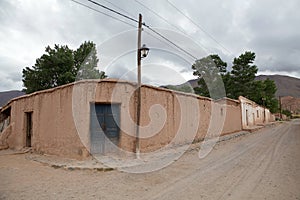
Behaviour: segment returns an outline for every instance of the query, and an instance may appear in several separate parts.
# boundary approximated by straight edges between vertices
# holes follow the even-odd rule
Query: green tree
[[[222,77],[225,76],[226,71],[227,63],[222,60],[218,55],[214,54],[203,58],[198,60],[192,65],[192,69],[194,70],[193,75],[195,75],[199,77],[198,83],[198,87],[194,88],[195,92],[200,95],[217,99],[221,98],[225,96],[224,86]]]
[[[97,65],[99,61],[97,57],[96,45],[93,42],[89,41],[88,42],[84,42],[74,53],[74,61],[75,67],[74,69],[77,74],[76,80],[89,79],[101,79],[106,78],[105,72],[101,71],[101,72],[97,69]]]
[[[75,81],[75,77],[73,75],[73,68],[74,64],[73,55],[73,51],[66,46],[55,45],[53,49],[48,46],[45,48],[46,53],[41,56],[41,57],[37,59],[35,64],[32,68],[26,67],[23,71],[23,82],[25,89],[26,93],[30,93],[41,90],[55,87],[60,85],[69,83]]]
[[[257,66],[253,64],[256,56],[254,52],[246,51],[245,53],[240,55],[238,58],[234,58],[231,74],[231,80],[232,82],[231,87],[228,88],[229,92],[232,96],[230,97],[234,98],[238,98],[239,96],[243,96],[251,99],[251,93],[254,89],[255,91],[255,86],[254,82],[256,74],[258,70]]]
[[[283,114],[290,118],[292,115],[291,111],[287,110],[282,110],[282,114]]]
[[[23,69],[23,79],[22,79],[25,89],[24,89],[26,93],[31,93],[37,91],[51,88],[70,83],[75,81],[77,76],[77,80],[85,79],[98,78],[104,78],[106,77],[104,72],[100,72],[96,69],[98,61],[96,54],[96,45],[92,42],[85,42],[75,51],[71,50],[67,45],[55,45],[53,49],[48,45],[45,50],[46,53],[36,60],[36,62],[34,66]]]
[[[275,96],[275,94],[277,90],[275,83],[275,82],[269,79],[267,79],[263,81],[255,81],[253,84],[255,88],[250,95],[250,99],[254,101],[258,104],[266,107],[269,108],[272,113],[278,112],[278,101]]]
[[[226,92],[226,96],[230,98],[236,99],[240,96],[243,96],[257,103],[270,109],[273,113],[278,111],[278,102],[275,95],[277,89],[274,81],[268,79],[264,81],[255,81],[255,77],[258,70],[257,66],[253,64],[255,59],[255,53],[248,51],[244,52],[246,53],[241,54],[238,58],[234,58],[231,72],[226,71],[227,64],[217,55],[212,55],[198,60],[193,64],[192,69],[194,70],[193,74],[199,77],[198,82],[198,87],[194,88],[195,92],[200,95],[210,97],[215,99],[223,97],[222,88],[226,87],[225,88]]]
[[[235,98],[234,90],[232,88],[236,87],[235,86],[234,83],[232,79],[231,73],[229,72],[225,73],[227,74],[222,75],[224,85],[226,92],[226,96],[233,99]]]
[[[232,69],[230,73],[229,83],[225,83],[228,86],[227,91],[227,95],[232,98],[238,98],[239,96],[243,96],[249,99],[254,101],[260,105],[265,106],[270,109],[273,113],[278,111],[278,102],[275,95],[277,89],[274,81],[268,79],[264,81],[255,81],[256,74],[258,70],[257,66],[253,64],[256,56],[254,52],[247,51],[242,54],[237,58],[234,59]]]
[[[275,98],[275,94],[277,90],[277,89],[276,85],[274,81],[269,79],[266,79],[264,82],[263,95],[265,95],[261,98],[266,102],[262,102],[261,106],[262,105],[263,105],[270,109],[271,112],[273,113],[278,112],[278,101],[276,97]]]

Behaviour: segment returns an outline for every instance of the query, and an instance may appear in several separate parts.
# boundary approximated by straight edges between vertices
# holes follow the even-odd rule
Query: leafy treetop
[[[37,91],[51,88],[73,82],[76,80],[87,79],[99,79],[107,77],[104,72],[100,72],[97,68],[98,59],[97,58],[96,46],[93,42],[89,41],[83,43],[78,49],[74,51],[70,49],[67,45],[59,45],[55,44],[53,49],[49,46],[46,47],[45,52],[40,58],[36,59],[36,62],[34,66],[23,69],[23,79],[22,79],[25,89],[23,90],[27,93],[31,93]]]
[[[193,74],[198,76],[198,87],[194,88],[195,92],[200,95],[210,97],[216,99],[223,97],[222,88],[225,88],[226,92],[226,96],[231,98],[236,99],[240,96],[243,96],[254,101],[259,104],[265,106],[270,109],[271,112],[277,112],[278,108],[278,102],[275,97],[275,93],[277,89],[274,81],[268,79],[264,81],[256,81],[255,78],[258,69],[256,65],[254,65],[255,57],[256,57],[254,52],[247,51],[238,57],[233,59],[233,65],[231,71],[226,71],[227,63],[223,61],[218,55],[212,55],[198,60],[192,65],[192,69],[194,70]],[[221,80],[217,77],[221,77]]]

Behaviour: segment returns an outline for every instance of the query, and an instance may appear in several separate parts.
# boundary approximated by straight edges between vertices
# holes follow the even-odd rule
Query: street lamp
[[[149,52],[149,48],[145,46],[147,45],[143,44],[142,48],[140,48],[141,54],[141,58],[143,58],[147,57],[147,56]]]
[[[142,46],[141,47],[141,43],[142,23],[142,16],[143,15],[139,14],[138,34],[137,53],[137,83],[137,101],[136,120],[136,147],[135,145],[136,151],[136,156],[139,160],[140,156],[140,146],[139,135],[140,127],[139,129],[140,124],[141,104],[141,59],[146,57],[147,56],[149,52],[149,48],[147,48],[145,44]]]

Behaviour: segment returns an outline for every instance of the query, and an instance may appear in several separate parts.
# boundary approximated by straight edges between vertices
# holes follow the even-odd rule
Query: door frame
[[[33,129],[33,122],[32,118],[33,114],[33,111],[27,111],[29,112],[25,112],[25,147],[32,147],[32,143]]]
[[[248,109],[246,109],[246,115],[245,113],[246,117],[246,126],[249,126],[249,122]]]
[[[92,106],[101,105],[117,105],[119,110],[119,117],[117,125],[118,125],[118,143],[114,145],[120,146],[121,138],[121,107],[121,103],[119,102],[96,102],[92,101],[91,103],[90,101],[90,105],[89,110],[90,108],[89,117],[89,135],[90,151],[92,150],[92,135],[91,131],[92,121],[91,119],[92,115]],[[108,138],[104,132],[105,137],[103,145],[103,150],[102,148],[104,154],[106,153],[105,150],[105,143],[106,137]],[[95,112],[96,112],[95,108],[93,108]]]

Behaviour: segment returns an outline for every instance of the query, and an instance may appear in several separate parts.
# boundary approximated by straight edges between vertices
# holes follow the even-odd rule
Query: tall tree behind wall
[[[216,99],[224,97],[225,95],[224,87],[223,82],[223,76],[225,75],[226,71],[227,63],[222,60],[218,55],[214,54],[209,56],[208,56],[198,60],[192,65],[192,69],[194,70],[193,75],[195,75],[199,77],[198,82],[198,87],[194,88],[195,93],[196,93],[202,96],[210,97]]]
[[[223,61],[218,55],[212,55],[198,60],[192,65],[192,69],[194,70],[193,74],[198,76],[198,87],[194,88],[196,93],[202,96],[210,97],[215,99],[224,97],[221,95],[211,95],[214,94],[222,94],[221,89],[223,86],[226,91],[226,96],[230,98],[236,99],[240,96],[243,96],[249,99],[254,101],[259,104],[268,108],[273,112],[277,112],[278,107],[278,103],[275,97],[276,87],[275,82],[268,79],[264,81],[255,81],[255,77],[258,70],[257,66],[253,64],[256,56],[254,52],[247,51],[238,57],[233,59],[233,64],[232,69],[230,72],[226,70],[227,63]],[[216,78],[221,76],[221,79]]]
[[[243,54],[241,54],[238,58],[234,58],[233,64],[231,72],[231,76],[232,82],[231,87],[228,87],[229,92],[233,95],[231,97],[236,99],[240,96],[243,96],[251,99],[251,94],[255,87],[255,77],[258,70],[257,66],[253,64],[255,59],[255,53],[248,51],[247,51]]]
[[[96,45],[92,42],[88,41],[83,43],[78,49],[74,51],[70,49],[67,45],[59,45],[55,44],[53,49],[49,46],[46,47],[45,52],[40,58],[36,59],[36,62],[34,66],[23,69],[23,77],[22,81],[25,88],[24,91],[27,93],[31,93],[37,91],[51,88],[73,82],[76,80],[87,79],[97,79],[106,78],[105,73],[96,69],[98,61],[96,50]]]

